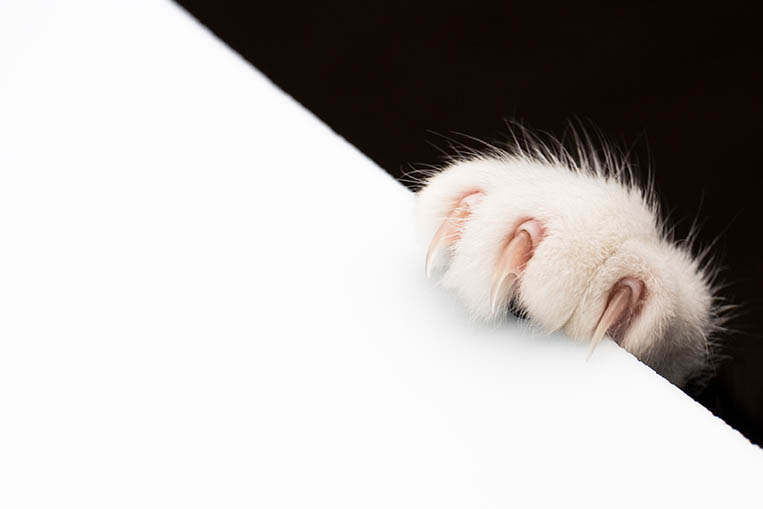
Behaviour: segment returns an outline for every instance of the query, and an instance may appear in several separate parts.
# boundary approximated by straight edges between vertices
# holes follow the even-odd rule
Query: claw
[[[521,271],[529,260],[532,254],[534,242],[532,233],[539,231],[539,222],[530,219],[518,227],[514,235],[498,261],[495,282],[491,291],[491,312],[494,316],[499,308],[504,305],[511,295],[511,291]]]
[[[622,324],[631,317],[641,297],[643,290],[643,283],[636,279],[628,277],[623,279],[615,285],[606,307],[598,323],[593,335],[588,357],[590,357],[596,347],[611,328]]]
[[[517,273],[513,272],[505,272],[496,282],[491,291],[491,314],[495,315],[498,311],[499,307],[505,305],[506,298],[510,295],[517,278]]]
[[[455,209],[442,223],[435,234],[431,242],[427,253],[425,269],[427,278],[430,279],[433,262],[438,257],[441,252],[455,241],[455,237],[458,233],[454,218]]]
[[[458,239],[460,232],[460,223],[471,214],[471,210],[482,198],[482,192],[476,191],[463,197],[458,204],[449,214],[440,226],[433,237],[427,252],[425,268],[426,277],[430,279],[433,263],[443,251],[451,245]]]

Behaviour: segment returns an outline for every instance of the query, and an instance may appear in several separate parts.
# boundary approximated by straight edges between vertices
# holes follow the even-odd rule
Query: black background
[[[518,120],[532,128],[561,136],[570,119],[589,121],[624,149],[630,149],[637,164],[654,168],[656,184],[680,238],[687,234],[693,219],[699,217],[703,225],[701,239],[705,245],[718,238],[715,250],[727,269],[723,277],[731,283],[725,295],[742,306],[743,314],[730,325],[738,330],[724,335],[726,362],[720,365],[714,382],[693,396],[752,440],[763,444],[763,270],[760,266],[763,211],[761,160],[762,111],[759,39],[753,5],[742,8],[714,1],[712,9],[633,3],[586,8],[578,5],[503,2],[498,6],[444,2],[429,4],[335,2],[331,4],[269,3],[238,1],[184,0],[178,2],[281,87],[398,179],[414,165],[442,163],[442,155],[434,145],[445,148],[448,142],[437,134],[459,138],[454,132],[492,140],[507,136],[506,120]]]

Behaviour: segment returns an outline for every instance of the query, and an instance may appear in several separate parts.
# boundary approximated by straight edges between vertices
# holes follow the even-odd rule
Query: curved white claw
[[[591,345],[588,356],[590,358],[594,350],[598,345],[610,329],[621,321],[629,319],[635,310],[636,306],[640,300],[643,289],[643,283],[636,279],[628,277],[623,279],[616,284],[610,296],[607,306],[602,314],[592,337]]]
[[[518,276],[515,272],[507,272],[497,280],[491,291],[491,314],[495,315],[500,307],[505,306],[507,300],[511,293]]]
[[[460,225],[464,219],[468,218],[471,213],[471,209],[481,201],[483,192],[475,191],[463,197],[448,215],[437,230],[430,243],[426,258],[425,269],[426,277],[430,279],[433,263],[442,251],[454,243],[458,238],[460,231]]]
[[[453,218],[453,212],[443,222],[438,229],[431,242],[426,257],[426,263],[425,267],[426,277],[430,279],[433,262],[445,248],[452,244],[455,239],[454,237],[458,234],[456,222],[452,220]]]
[[[520,225],[498,261],[496,269],[496,279],[491,291],[490,299],[491,303],[491,314],[495,315],[500,308],[511,298],[511,291],[521,271],[532,255],[533,247],[533,237],[525,225],[531,222],[536,223],[531,220]]]

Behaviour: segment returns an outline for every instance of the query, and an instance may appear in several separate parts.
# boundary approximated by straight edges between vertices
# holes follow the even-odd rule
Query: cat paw
[[[456,291],[477,318],[500,319],[513,303],[533,322],[548,331],[562,330],[576,340],[590,343],[592,350],[606,335],[674,383],[682,385],[707,366],[709,355],[708,338],[714,327],[712,283],[690,252],[667,238],[658,214],[643,190],[615,173],[609,175],[562,161],[506,154],[457,162],[430,178],[418,194],[419,217],[432,240],[426,258],[426,276],[441,273],[441,284]]]

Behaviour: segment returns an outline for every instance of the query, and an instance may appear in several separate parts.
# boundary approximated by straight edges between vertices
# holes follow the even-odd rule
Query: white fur
[[[708,365],[708,337],[714,326],[712,284],[688,250],[671,243],[663,231],[658,212],[643,190],[629,182],[621,166],[608,171],[592,158],[576,164],[571,157],[496,151],[493,155],[458,161],[427,180],[418,198],[420,218],[427,233],[432,235],[460,199],[471,191],[483,191],[484,197],[461,227],[460,239],[452,246],[449,259],[439,261],[446,267],[441,284],[458,291],[476,318],[492,319],[490,296],[497,261],[510,235],[522,221],[532,218],[544,224],[545,234],[522,273],[514,298],[531,320],[550,332],[561,329],[579,341],[589,341],[605,307],[613,285],[626,276],[643,280],[646,290],[643,305],[622,339],[622,346],[676,384],[682,385]]]

